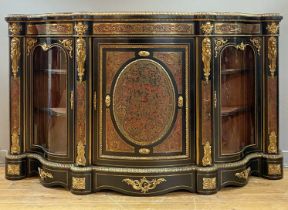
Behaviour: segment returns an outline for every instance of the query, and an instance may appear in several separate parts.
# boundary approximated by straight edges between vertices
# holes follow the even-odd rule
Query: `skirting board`
[[[5,157],[7,153],[7,150],[0,150],[0,165],[5,163]],[[288,167],[288,150],[284,150],[286,151],[282,151],[284,162],[283,160],[284,164],[284,167]]]
[[[284,167],[288,167],[288,150],[284,150],[283,152],[282,150],[283,158],[283,163]]]
[[[0,150],[0,165],[4,164],[5,162],[5,157],[7,153],[7,150]]]

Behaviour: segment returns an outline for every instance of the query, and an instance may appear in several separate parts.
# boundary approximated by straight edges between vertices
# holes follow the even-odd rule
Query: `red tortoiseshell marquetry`
[[[270,76],[268,79],[267,86],[268,94],[268,98],[267,102],[268,104],[268,132],[269,134],[274,131],[276,134],[277,136],[277,77],[271,78]]]
[[[17,132],[15,133],[19,134],[20,122],[20,81],[19,77],[15,78],[11,78],[11,88],[10,86],[11,94],[11,126],[11,133]]]

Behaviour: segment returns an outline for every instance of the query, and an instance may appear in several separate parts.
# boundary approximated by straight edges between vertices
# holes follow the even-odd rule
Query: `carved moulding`
[[[203,178],[203,189],[206,190],[212,190],[216,189],[216,177],[212,177],[214,178]]]
[[[162,178],[155,179],[149,180],[145,178],[147,177],[144,177],[139,180],[135,180],[128,178],[123,179],[122,182],[126,182],[127,184],[132,186],[135,190],[143,192],[141,193],[146,193],[151,190],[156,188],[157,186],[158,185],[164,182],[166,182],[166,179]]]
[[[209,141],[206,141],[205,145],[204,146],[204,153],[202,161],[202,165],[204,166],[208,166],[212,164],[211,149],[211,147]]]
[[[7,167],[7,174],[10,175],[20,175],[20,165],[18,164],[8,164]]]
[[[210,74],[211,68],[211,39],[206,37],[202,41],[202,55],[203,69],[204,73],[205,81],[208,82]]]
[[[275,131],[272,131],[269,136],[269,142],[268,149],[268,153],[277,153],[277,136]]]
[[[269,69],[272,79],[274,77],[276,70],[277,54],[277,39],[274,37],[269,37],[268,42],[268,53]]]
[[[77,177],[72,177],[72,188],[78,190],[85,190],[86,182],[85,177],[81,178]]]
[[[250,167],[241,172],[237,173],[235,173],[235,175],[237,178],[247,180],[251,171],[251,168]]]

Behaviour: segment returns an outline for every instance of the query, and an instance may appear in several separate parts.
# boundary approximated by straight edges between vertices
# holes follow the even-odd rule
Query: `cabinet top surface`
[[[83,19],[95,19],[103,17],[116,18],[139,18],[144,17],[165,19],[166,18],[178,18],[207,19],[227,19],[228,22],[230,18],[237,19],[256,19],[265,20],[270,19],[277,20],[281,20],[282,18],[279,13],[268,13],[256,14],[236,12],[69,12],[65,13],[55,13],[33,14],[12,14],[7,16],[5,20],[10,21],[23,20],[21,21],[30,20],[48,20],[68,19],[72,20]]]

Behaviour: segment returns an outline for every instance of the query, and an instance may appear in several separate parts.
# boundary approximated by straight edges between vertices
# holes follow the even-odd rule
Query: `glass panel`
[[[34,52],[33,61],[33,121],[34,144],[40,145],[52,153],[61,154],[67,154],[67,110],[66,106],[67,98],[67,59],[64,51],[58,47],[53,47],[47,51],[44,51],[41,47],[37,47]]]
[[[221,148],[221,154],[229,154],[241,151],[242,148],[255,143],[255,71],[254,54],[253,49],[249,46],[246,47],[244,51],[231,46],[223,51],[221,58],[221,130],[222,139]]]

